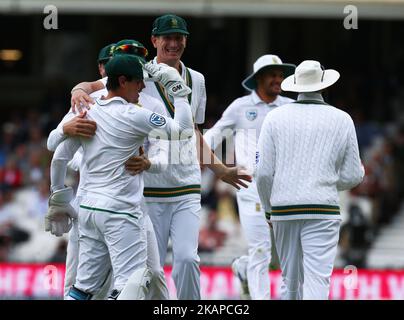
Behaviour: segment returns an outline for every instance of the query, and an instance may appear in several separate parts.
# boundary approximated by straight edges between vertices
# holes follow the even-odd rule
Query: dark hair
[[[107,90],[115,90],[119,88],[120,86],[119,82],[119,78],[121,75],[112,75],[108,77],[106,85]],[[122,75],[123,76],[125,77],[127,81],[132,81],[133,79],[133,77],[125,75]]]
[[[108,63],[110,59],[109,58],[107,59],[99,60],[98,63],[99,64],[104,66]]]

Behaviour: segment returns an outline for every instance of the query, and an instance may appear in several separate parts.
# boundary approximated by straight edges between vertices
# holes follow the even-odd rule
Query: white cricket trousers
[[[153,275],[149,292],[146,298],[152,300],[169,300],[169,294],[166,280],[165,275],[163,268],[160,264],[160,258],[159,254],[157,241],[155,233],[150,217],[147,215],[144,216],[147,240],[147,258],[146,263],[148,268],[152,271]]]
[[[200,199],[188,199],[176,202],[147,202],[148,213],[152,222],[157,239],[160,257],[160,264],[164,267],[167,251],[168,241],[171,237],[173,256],[173,266],[172,277],[176,286],[177,298],[181,300],[197,300],[201,299],[200,292],[200,275],[198,249],[198,245],[200,222],[200,209],[201,211]]]
[[[68,299],[70,289],[74,283],[76,278],[77,272],[78,261],[79,251],[79,247],[78,243],[79,239],[78,223],[77,219],[74,219],[72,227],[69,234],[66,257],[66,265],[64,285],[64,300]],[[71,203],[72,206],[77,213],[79,212],[79,205],[81,198],[77,196]]]
[[[79,256],[79,239],[78,220],[74,218],[73,222],[72,227],[69,233],[65,266],[66,266],[65,274],[64,287],[64,299],[69,301],[69,292],[70,288],[74,285],[76,279]],[[107,298],[109,291],[111,283],[112,273],[112,267],[104,280],[104,284],[102,289],[94,297],[94,299],[99,300],[99,299],[103,300]],[[74,209],[78,213],[79,211],[79,204],[81,200],[81,196],[77,196],[71,203]]]
[[[85,209],[80,207],[78,219],[79,225],[79,259],[75,287],[83,291],[94,295],[97,294],[102,287],[112,265],[114,288],[118,290],[122,290],[128,279],[135,270],[146,267],[146,258],[147,254],[146,241],[146,235],[143,214],[139,212],[127,214],[106,212],[102,209]]]
[[[271,259],[271,238],[270,233],[271,231],[265,217],[265,213],[258,202],[244,199],[237,193],[237,201],[241,226],[248,244],[248,253],[247,276],[249,292],[252,300],[268,300],[271,298],[270,291],[269,266]]]
[[[282,293],[282,300],[327,300],[329,295],[330,281],[338,246],[340,224],[340,220],[332,220],[309,219],[305,220],[272,221],[277,252],[279,257],[283,281],[286,286]]]
[[[169,300],[169,294],[163,268],[160,265],[160,260],[158,250],[157,241],[151,221],[149,217],[145,214],[144,219],[147,236],[147,258],[146,262],[148,267],[153,273],[153,277],[149,293],[147,297],[153,300]],[[78,221],[74,220],[72,228],[69,234],[66,259],[66,267],[64,287],[64,299],[67,299],[69,295],[69,291],[76,280],[79,253],[79,246],[78,242],[79,238]],[[96,293],[95,299],[106,299],[111,287],[112,268],[104,281],[104,284],[100,292]]]

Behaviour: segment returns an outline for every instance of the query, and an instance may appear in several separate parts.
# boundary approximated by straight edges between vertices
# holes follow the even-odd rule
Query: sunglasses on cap
[[[140,47],[134,43],[132,44],[124,44],[119,46],[115,46],[113,50],[114,52],[115,53],[120,52],[124,52],[127,54],[131,54],[143,57],[144,59],[148,54],[148,50],[144,47]]]

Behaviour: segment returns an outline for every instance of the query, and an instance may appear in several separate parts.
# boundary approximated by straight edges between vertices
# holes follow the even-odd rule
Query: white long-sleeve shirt
[[[143,145],[144,138],[150,134],[157,131],[161,137],[175,139],[181,136],[186,130],[188,135],[193,133],[193,124],[191,111],[188,101],[184,98],[175,98],[176,114],[173,120],[130,103],[119,97],[107,100],[98,99],[88,112],[87,117],[97,123],[97,129],[94,137],[87,139],[68,138],[60,144],[54,154],[51,166],[51,180],[52,190],[57,190],[63,187],[67,164],[81,145],[83,149],[83,161],[86,165],[86,178],[82,186],[83,192],[81,206],[94,208],[106,211],[122,213],[138,210],[143,192],[143,174],[132,176],[125,169],[124,164],[130,157],[138,154],[139,147]]]
[[[166,170],[168,163],[168,141],[166,140],[156,139],[152,137],[146,137],[144,146],[146,153],[151,163],[151,165],[147,172],[156,173]],[[50,151],[55,151],[59,144],[64,141],[67,137],[63,132],[63,125],[78,115],[70,109],[69,111],[58,125],[49,135],[47,142],[47,146]],[[76,196],[81,196],[82,192],[82,185],[86,178],[86,164],[82,160],[83,156],[82,148],[79,148],[73,158],[69,163],[69,167],[76,171],[80,171],[80,176],[79,187],[78,185]],[[139,98],[139,105],[153,112],[160,114],[165,115],[165,109],[162,103],[158,100],[140,91]],[[108,92],[105,88],[94,92],[90,96],[94,99],[100,98],[103,96],[107,96]],[[102,81],[105,86],[107,78],[103,78]]]
[[[347,113],[325,103],[322,98],[321,94],[315,93],[299,94],[297,102],[285,105],[268,114],[263,124],[258,145],[258,153],[256,177],[258,190],[261,201],[267,214],[272,221],[302,219],[340,219],[338,191],[353,188],[362,181],[364,174],[364,169],[361,163],[355,129],[353,121]]]
[[[172,140],[161,148],[162,142],[160,142],[159,146],[150,144],[148,156],[152,166],[156,166],[159,170],[148,170],[144,172],[144,177],[145,185],[144,194],[146,202],[174,202],[189,199],[200,199],[201,187],[201,172],[196,146],[196,137],[194,134],[191,138],[174,141]],[[190,103],[193,119],[195,124],[201,124],[205,121],[206,98],[205,78],[202,74],[190,68],[188,68],[180,61],[182,73],[181,74],[187,85],[192,88],[192,92],[188,97]],[[147,95],[159,100],[164,106],[164,115],[168,117],[173,117],[175,110],[175,103],[172,98],[165,92],[164,88],[157,83],[149,81],[145,81],[145,87],[142,92]],[[106,78],[101,80],[105,86]],[[169,164],[162,169],[162,164]],[[157,63],[156,57],[152,62]]]
[[[234,136],[235,142],[236,165],[246,168],[251,173],[255,170],[256,155],[258,138],[260,134],[263,121],[268,113],[283,105],[294,101],[292,99],[278,95],[274,101],[269,104],[265,103],[254,90],[251,94],[239,98],[235,100],[227,107],[222,116],[215,124],[214,126],[204,133],[204,139],[212,150],[217,150],[223,139]],[[237,191],[238,195],[244,199],[254,201],[258,203],[260,202],[257,190],[255,179],[253,179],[248,188],[243,188]]]
[[[149,174],[146,170],[145,175],[145,185],[144,194],[146,202],[175,202],[190,199],[200,199],[201,185],[201,171],[196,146],[196,134],[188,139],[169,142],[169,164],[167,169],[155,174]],[[185,66],[181,61],[181,75],[187,84],[192,88],[192,92],[189,97],[194,123],[199,124],[203,123],[205,118],[206,100],[205,78],[202,74]],[[155,83],[149,81],[145,81],[146,86],[143,90],[145,93],[163,102],[165,106],[167,117],[172,117],[174,106],[176,114],[176,104],[172,102],[172,97],[168,96],[162,87]],[[155,57],[154,63],[157,62]]]

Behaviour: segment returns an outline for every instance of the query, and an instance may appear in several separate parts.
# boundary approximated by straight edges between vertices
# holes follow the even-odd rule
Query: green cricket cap
[[[122,75],[131,77],[136,79],[143,80],[143,72],[142,63],[139,58],[133,55],[125,54],[121,54],[119,55],[114,55],[105,66],[105,69],[107,76],[120,76]]]
[[[152,30],[152,35],[163,35],[167,34],[178,33],[186,35],[190,35],[187,29],[187,25],[186,21],[182,18],[176,15],[172,14],[166,14],[155,19],[153,23]]]
[[[98,62],[101,63],[106,63],[112,56],[113,51],[115,44],[113,43],[110,44],[104,47],[99,51],[98,58]]]
[[[126,54],[133,55],[139,57],[142,62],[146,62],[145,58],[146,58],[148,54],[148,50],[145,48],[143,44],[135,40],[127,39],[119,41],[115,45],[113,51],[113,55],[128,55]]]

